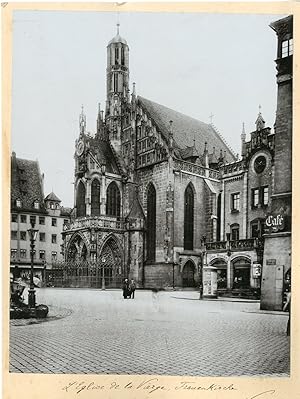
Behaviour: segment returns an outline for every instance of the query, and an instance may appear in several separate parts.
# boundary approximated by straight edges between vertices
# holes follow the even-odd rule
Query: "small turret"
[[[84,113],[84,108],[82,104],[82,111],[79,117],[79,121],[80,135],[81,135],[85,134],[86,128],[86,115]]]
[[[259,113],[257,119],[255,123],[256,125],[256,130],[259,131],[265,128],[265,122],[262,116],[261,111],[261,105],[259,105]]]
[[[241,138],[241,154],[243,158],[246,154],[246,140],[245,125],[243,121],[243,124]]]
[[[169,148],[171,152],[173,149],[174,142],[173,137],[173,122],[171,119],[169,122]]]

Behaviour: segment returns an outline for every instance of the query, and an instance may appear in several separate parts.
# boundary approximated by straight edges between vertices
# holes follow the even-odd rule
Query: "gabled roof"
[[[15,153],[13,153],[11,159],[11,205],[12,209],[16,209],[16,200],[19,199],[23,203],[20,209],[38,212],[39,211],[45,211],[44,205],[44,201],[42,177],[40,171],[38,161],[28,160],[17,158]],[[40,209],[38,210],[34,208],[34,201],[38,201],[40,205]]]
[[[203,154],[205,143],[206,141],[208,144],[208,149],[215,147],[216,152],[219,153],[221,149],[228,152],[228,161],[234,161],[235,157],[232,151],[223,140],[211,125],[205,123],[159,104],[139,96],[138,97],[138,103],[149,115],[153,119],[163,136],[167,139],[168,137],[169,121],[172,120],[173,122],[172,126],[174,139],[175,143],[179,149],[182,149],[193,146],[193,140],[195,140],[195,146],[199,154]]]
[[[108,173],[121,174],[120,165],[118,165],[118,161],[109,142],[105,140],[99,140],[99,138],[88,137],[90,147],[90,151],[95,158],[100,164],[104,163],[106,166],[106,170]]]
[[[61,200],[56,196],[54,192],[52,192],[45,197],[45,201],[50,201],[61,202]]]

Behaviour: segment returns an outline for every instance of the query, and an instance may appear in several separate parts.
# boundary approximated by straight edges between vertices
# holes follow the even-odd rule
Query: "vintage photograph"
[[[151,375],[209,377],[290,377],[292,138],[293,15],[156,12],[123,12],[14,10],[12,25],[12,56],[11,141],[9,373]]]

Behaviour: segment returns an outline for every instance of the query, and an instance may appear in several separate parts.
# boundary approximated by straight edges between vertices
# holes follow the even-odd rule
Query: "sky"
[[[106,46],[116,32],[116,23],[120,21],[120,34],[126,39],[129,46],[130,88],[135,81],[137,94],[207,123],[211,120],[235,153],[240,153],[240,136],[244,122],[248,140],[253,130],[260,106],[267,126],[274,128],[277,94],[275,61],[277,41],[275,32],[269,27],[270,23],[282,17],[277,15],[244,15],[188,13],[125,13],[97,12],[27,11],[15,11],[13,17],[12,126],[11,150],[20,158],[38,160],[41,172],[45,174],[44,186],[45,196],[53,190],[65,206],[73,206],[74,157],[75,140],[79,135],[79,116],[82,104],[87,118],[87,131],[95,134],[98,103],[105,107],[106,93]]]

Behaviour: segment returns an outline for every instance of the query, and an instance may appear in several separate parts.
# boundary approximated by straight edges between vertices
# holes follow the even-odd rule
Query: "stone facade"
[[[265,123],[260,108],[254,129],[247,141],[244,128],[241,135],[241,158],[236,156],[213,127],[137,95],[135,84],[130,95],[129,84],[129,48],[127,42],[118,33],[107,46],[107,92],[105,112],[99,107],[97,122],[97,130],[94,135],[86,132],[86,122],[84,112],[80,115],[79,137],[75,144],[75,181],[74,190],[75,220],[64,228],[65,261],[97,262],[104,269],[109,266],[111,273],[105,284],[113,286],[120,286],[122,279],[128,277],[136,280],[139,287],[153,288],[180,287],[199,287],[202,283],[203,268],[214,270],[217,275],[218,292],[224,294],[258,294],[261,286],[261,266],[263,262],[265,220],[274,207],[273,200],[275,193],[285,196],[289,187],[280,187],[277,162],[288,149],[288,138],[278,138],[283,121],[292,101],[285,99],[280,106],[281,111],[277,116],[275,134]],[[286,87],[280,89],[279,95],[286,96]]]

